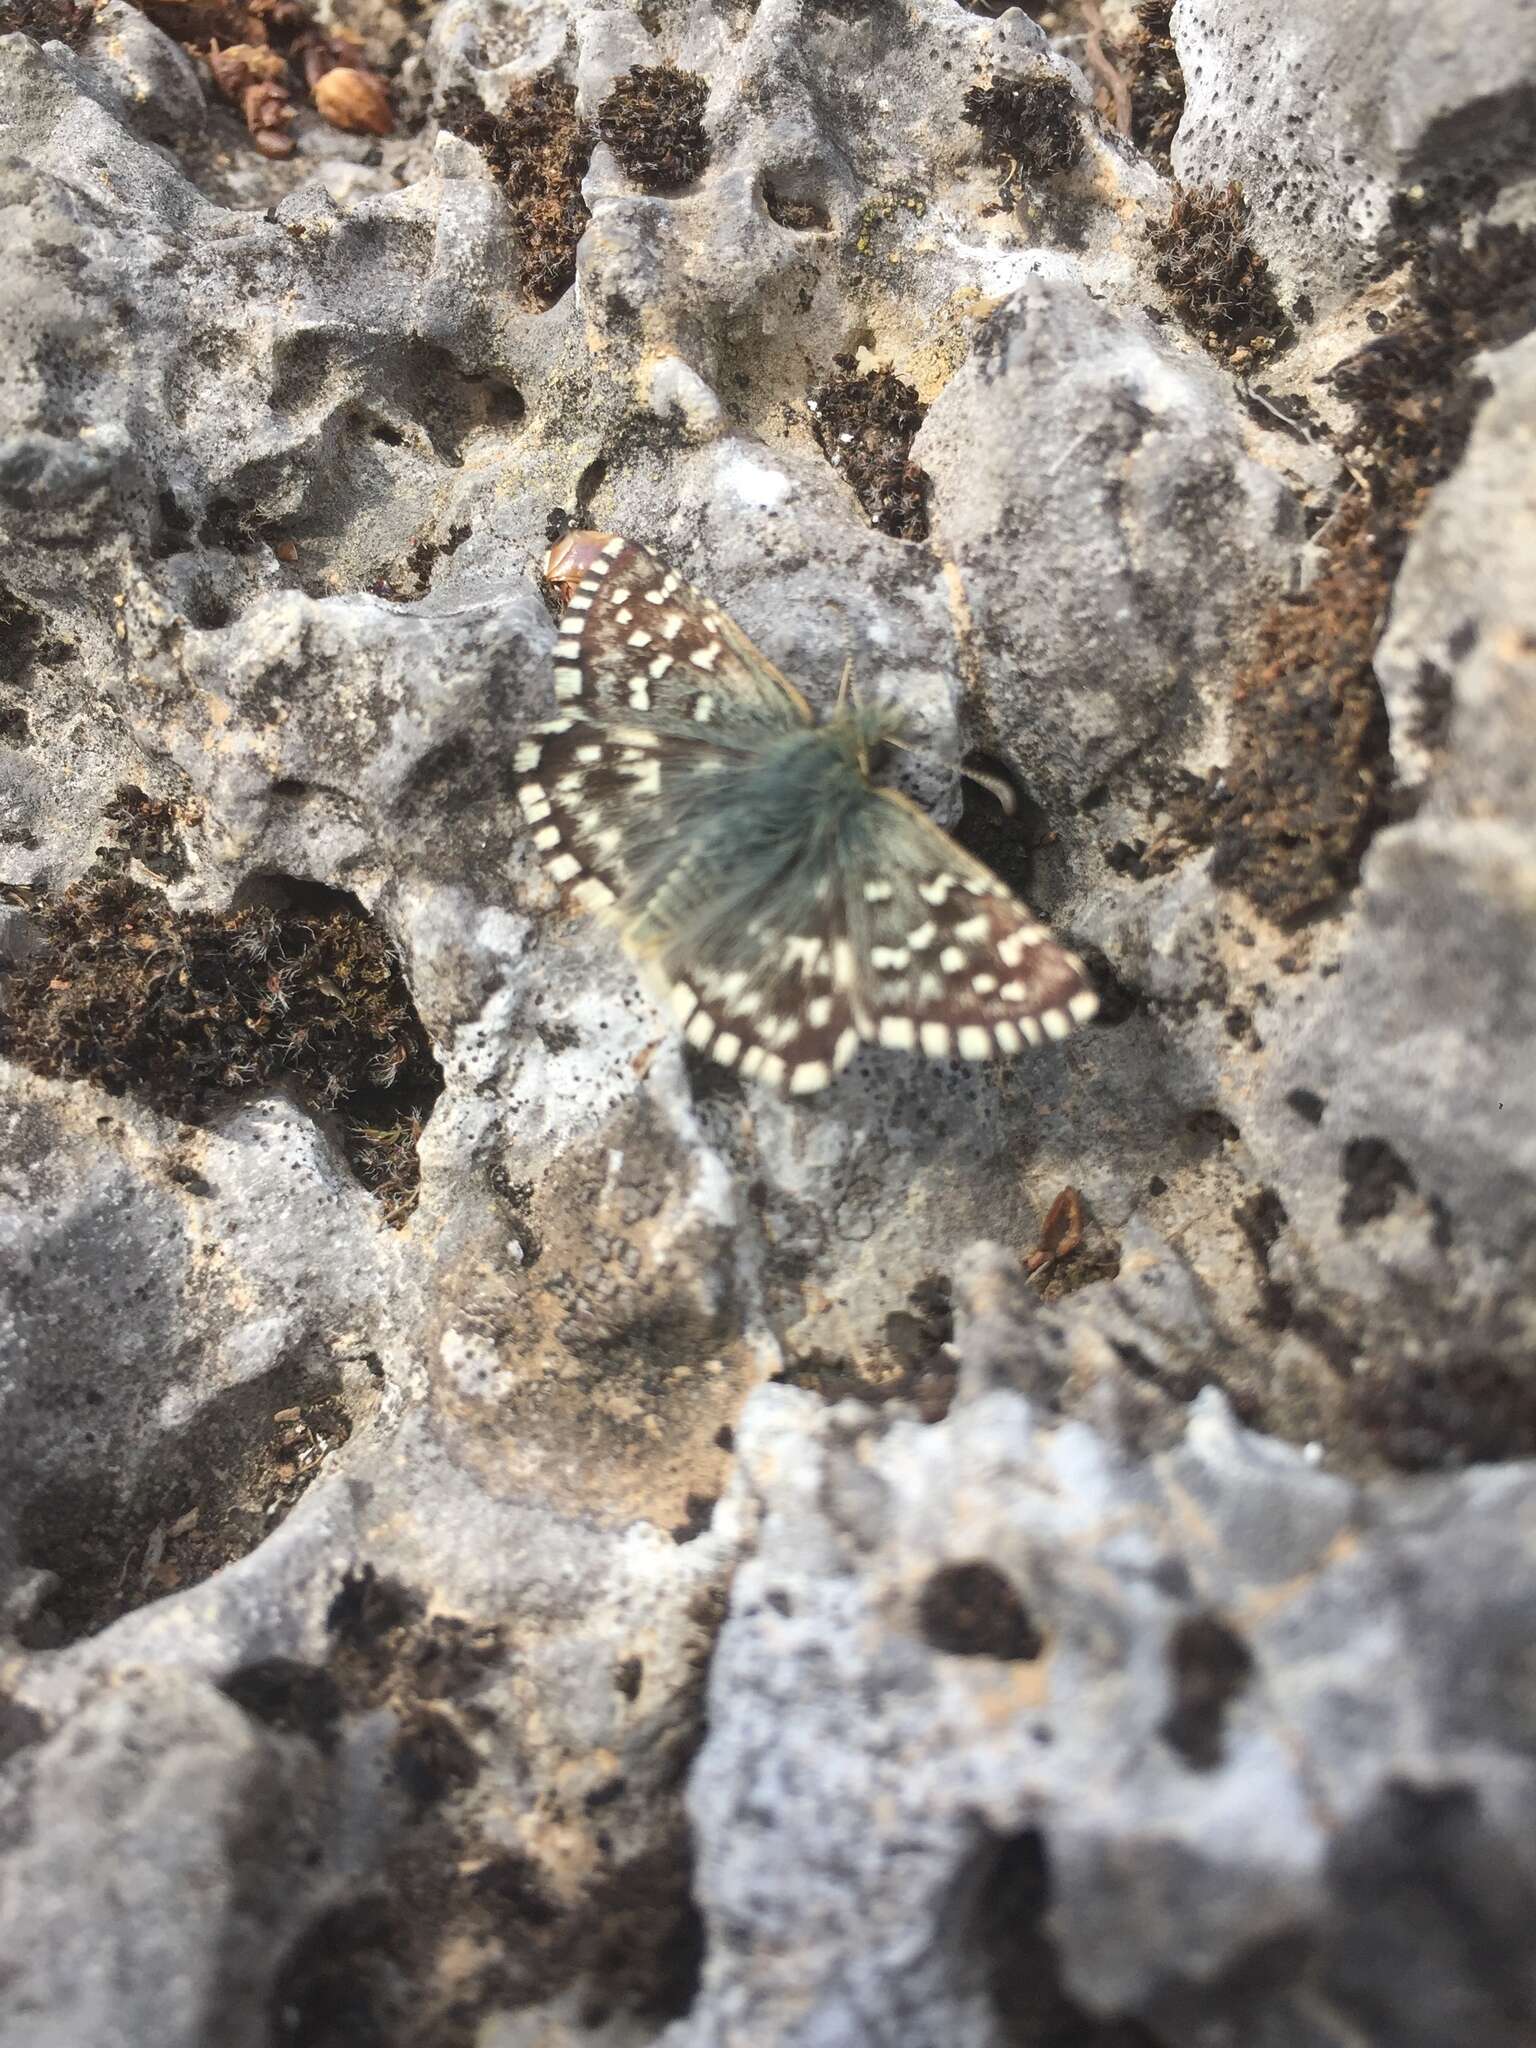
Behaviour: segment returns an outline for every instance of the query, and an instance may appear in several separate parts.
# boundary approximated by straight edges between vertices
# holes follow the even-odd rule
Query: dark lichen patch
[[[398,1781],[417,1805],[428,1806],[473,1786],[480,1773],[480,1760],[472,1744],[448,1713],[436,1707],[418,1706],[407,1710],[391,1744],[391,1766]]]
[[[1053,72],[1042,71],[1030,76],[996,77],[967,89],[961,118],[979,132],[983,161],[1003,172],[999,196],[1004,207],[1013,205],[1021,182],[1034,183],[1071,171],[1084,154],[1080,107],[1071,83]]]
[[[437,562],[452,556],[471,535],[472,529],[468,524],[453,523],[442,540],[427,536],[418,537],[398,565],[376,580],[372,586],[372,595],[399,602],[414,602],[425,596],[431,585]]]
[[[1371,482],[1374,505],[1386,514],[1389,534],[1413,523],[1421,493],[1446,476],[1459,458],[1487,387],[1468,367],[1479,352],[1504,348],[1536,327],[1536,235],[1521,227],[1482,224],[1469,244],[1453,233],[1422,247],[1411,263],[1408,291],[1385,330],[1334,371],[1331,383],[1356,411],[1356,435],[1350,458]]]
[[[1384,1138],[1369,1136],[1352,1139],[1343,1148],[1340,1165],[1346,1188],[1339,1207],[1340,1228],[1355,1229],[1364,1224],[1383,1220],[1393,1212],[1402,1193],[1416,1191],[1415,1178],[1404,1160]]]
[[[814,1349],[789,1356],[777,1379],[814,1391],[830,1402],[853,1398],[875,1406],[892,1401],[911,1402],[924,1422],[940,1422],[950,1410],[957,1383],[957,1366],[949,1344],[955,1327],[950,1282],[944,1276],[930,1275],[916,1285],[908,1296],[908,1306],[885,1317],[883,1341],[868,1358],[858,1359]]]
[[[321,1914],[281,1963],[274,1986],[269,2038],[296,2048],[391,2048],[406,2041],[441,2048],[475,2048],[486,2012],[547,2003],[570,1991],[582,2024],[594,2028],[620,2017],[656,2023],[682,2016],[696,1993],[703,1948],[702,1924],[693,1899],[691,1840],[682,1806],[682,1787],[702,1730],[704,1678],[724,1607],[723,1591],[712,1587],[690,1605],[690,1664],[666,1732],[649,1751],[645,1783],[602,1776],[564,1810],[558,1797],[547,1817],[552,1824],[589,1824],[597,1871],[576,1899],[532,1857],[485,1838],[465,1822],[462,1800],[482,1768],[473,1739],[478,1704],[422,1707],[411,1650],[428,1626],[420,1596],[365,1569],[348,1579],[330,1610],[334,1645],[328,1663],[347,1707],[367,1712],[386,1704],[398,1718],[392,1754],[408,1814],[369,1890]],[[610,1814],[631,1798],[645,1801],[649,1846],[622,1859],[613,1852]]]
[[[282,1657],[275,1657],[242,1667],[221,1682],[219,1689],[252,1718],[277,1731],[304,1736],[326,1753],[334,1751],[342,1705],[340,1693],[329,1673],[321,1667]]]
[[[708,162],[708,144],[702,119],[708,96],[707,82],[698,75],[667,66],[635,67],[613,84],[598,114],[599,133],[630,179],[648,193],[672,193],[684,189],[698,178]]]
[[[1031,1661],[1039,1657],[1045,1643],[1016,1589],[1001,1571],[983,1559],[943,1566],[928,1578],[919,1600],[919,1625],[925,1641],[936,1650],[949,1655],[983,1656],[1012,1661]]]
[[[1038,1830],[1026,1830],[1017,1836],[989,1842],[970,1895],[976,1901],[972,1940],[997,2025],[997,2039],[1007,2048],[1165,2048],[1165,2044],[1137,2021],[1093,2014],[1078,2004],[1065,1986],[1061,1955],[1046,1929],[1052,1890],[1044,1842]],[[1049,1740],[1049,1723],[1036,1724],[1037,1740]]]
[[[1156,256],[1154,273],[1184,325],[1210,350],[1242,369],[1294,337],[1294,330],[1273,289],[1266,260],[1256,251],[1246,233],[1247,209],[1241,186],[1235,181],[1224,188],[1177,185],[1167,219],[1150,223],[1147,233]]]
[[[130,1093],[189,1123],[204,1122],[222,1101],[254,1089],[287,1084],[314,1114],[340,1113],[340,1141],[355,1175],[381,1202],[390,1223],[402,1223],[415,1206],[418,1184],[417,1141],[443,1080],[409,993],[398,956],[383,931],[349,898],[309,885],[270,886],[271,900],[223,912],[173,910],[161,891],[118,878],[77,884],[55,901],[33,906],[34,948],[0,984],[0,1051],[43,1074],[90,1081],[112,1094]]]
[[[448,96],[441,111],[442,125],[480,151],[507,197],[522,253],[522,289],[536,306],[551,307],[575,281],[577,247],[590,216],[580,190],[594,147],[593,131],[577,116],[575,87],[552,70],[512,85],[504,112],[492,115],[470,94],[461,90]]]
[[[914,387],[901,380],[887,365],[860,372],[852,354],[834,357],[835,373],[811,397],[809,408],[817,441],[829,462],[847,478],[871,524],[894,537],[917,542],[927,538],[927,473],[910,460],[910,446],[927,412]]]
[[[1484,389],[1472,366],[1479,350],[1506,346],[1536,323],[1536,237],[1514,227],[1484,227],[1469,245],[1456,236],[1426,245],[1412,261],[1407,293],[1384,331],[1334,372],[1333,383],[1356,413],[1343,453],[1356,483],[1329,525],[1326,564],[1302,597],[1275,606],[1259,625],[1256,652],[1234,686],[1235,740],[1232,759],[1173,819],[1186,845],[1200,844],[1202,827],[1214,844],[1213,876],[1239,888],[1280,926],[1294,924],[1333,905],[1353,887],[1373,833],[1394,816],[1388,722],[1372,664],[1393,582],[1429,489],[1451,471],[1463,448]]]
[[[1379,1455],[1394,1467],[1413,1472],[1456,1470],[1472,1464],[1529,1458],[1536,1454],[1536,1375],[1527,1363],[1474,1355],[1408,1362],[1367,1371],[1355,1382],[1352,1418]]]
[[[58,41],[77,49],[90,32],[96,17],[94,6],[78,4],[78,0],[0,0],[0,35],[19,32],[39,43]]]
[[[1131,104],[1131,136],[1137,147],[1162,171],[1169,171],[1171,144],[1183,115],[1186,94],[1181,66],[1171,32],[1172,0],[1141,0],[1136,17],[1137,25],[1123,53],[1123,68],[1128,81]]]
[[[1222,1762],[1226,1716],[1231,1703],[1243,1692],[1254,1670],[1251,1652],[1227,1622],[1212,1613],[1185,1617],[1174,1629],[1167,1650],[1173,1700],[1158,1732],[1194,1771],[1210,1771]]]

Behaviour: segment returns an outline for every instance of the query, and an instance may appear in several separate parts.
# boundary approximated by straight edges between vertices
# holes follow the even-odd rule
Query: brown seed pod
[[[377,73],[348,66],[337,66],[324,72],[312,85],[315,107],[329,124],[347,132],[387,135],[393,132],[394,123],[387,90],[383,80]]]

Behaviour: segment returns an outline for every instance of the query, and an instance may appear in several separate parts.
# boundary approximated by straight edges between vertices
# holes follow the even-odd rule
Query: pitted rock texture
[[[1536,1471],[1512,1466],[1404,1489],[1388,1503],[1237,1427],[1219,1394],[1199,1397],[1180,1441],[1147,1457],[973,1374],[963,1320],[961,1393],[940,1425],[771,1388],[751,1397],[738,1438],[738,1484],[759,1527],[711,1668],[709,1734],[689,1787],[708,1944],[701,1998],[667,2045],[902,2040],[926,2048],[1032,2040],[1324,2043],[1348,2037],[1428,2043],[1454,2036],[1515,2043],[1536,1988],[1520,1927],[1536,1899],[1526,1840],[1536,1804],[1525,1701],[1487,1712],[1526,1626]],[[968,1279],[984,1303],[999,1279],[978,1259]],[[1020,1360],[1034,1348],[1027,1310],[1011,1327]]]
[[[0,2041],[8,2048],[561,2048],[564,2043],[1093,2043],[1100,2048],[1523,2040],[1536,2022],[1527,1978],[1536,1167],[1530,425],[1530,7],[1484,0],[1469,33],[1411,11],[1184,0],[1157,15],[1159,108],[1188,107],[1167,157],[1137,148],[1136,10],[853,4],[328,6],[389,79],[395,133],[344,134],[301,105],[290,159],[264,159],[197,61],[123,0],[51,33],[29,0],[0,39],[0,897]],[[572,526],[629,533],[712,594],[819,707],[844,671],[907,717],[902,783],[1086,953],[1104,997],[1100,1023],[1064,1047],[993,1071],[867,1051],[823,1098],[789,1104],[702,1062],[670,1032],[611,933],[554,899],[512,798],[517,739],[554,709],[543,551]],[[1374,583],[1342,592],[1379,644],[1350,680],[1379,783],[1351,863],[1283,930],[1255,905],[1243,833],[1306,832],[1335,763],[1337,703],[1256,659],[1380,526]],[[18,1020],[14,993],[56,978],[47,906],[164,901],[96,937],[137,983],[123,1015],[165,1022],[208,988],[195,1086],[173,1096],[107,1055],[37,1053],[43,1011],[113,1020],[63,985]],[[1244,222],[1293,327],[1265,354],[1212,347],[1162,283],[1177,180],[1244,190]],[[361,919],[410,1004],[411,1042],[323,1058],[357,992],[278,943],[213,991],[154,931],[270,933],[273,908]],[[686,182],[649,190],[676,134],[605,144],[601,109],[633,72],[689,77]],[[1423,249],[1493,223],[1501,236],[1497,319],[1470,288],[1425,321]],[[379,1199],[357,1161],[400,1152],[415,1202]],[[209,1039],[236,991],[254,1064]],[[1016,817],[959,772],[967,762],[1013,783]],[[1436,451],[1404,484],[1387,451],[1419,435]]]

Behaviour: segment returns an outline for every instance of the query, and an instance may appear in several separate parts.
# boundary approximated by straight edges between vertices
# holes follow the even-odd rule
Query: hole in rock
[[[76,1447],[68,1469],[57,1471],[27,1498],[18,1517],[18,1551],[25,1562],[57,1574],[58,1583],[21,1633],[27,1648],[50,1648],[76,1641],[161,1595],[198,1584],[233,1560],[246,1555],[278,1527],[343,1444],[377,1409],[378,1391],[366,1392],[331,1363],[316,1371],[295,1360],[205,1400],[187,1423],[139,1445],[130,1464],[109,1415],[103,1416],[97,1448],[109,1454],[98,1463]]]
[[[1254,1670],[1251,1652],[1234,1630],[1218,1616],[1209,1614],[1184,1617],[1173,1630],[1167,1654],[1174,1699],[1159,1732],[1195,1771],[1214,1770],[1222,1761],[1226,1710],[1246,1686]]]
[[[1058,1953],[1044,1926],[1050,1902],[1050,1876],[1044,1840],[1037,1830],[1029,1830],[993,1845],[973,1881],[978,1889],[972,1911],[973,1936],[1003,2043],[1009,2048],[1162,2048],[1158,2039],[1136,2020],[1096,2017],[1076,2003],[1065,1988]]]
[[[792,180],[786,179],[781,183],[765,178],[763,186],[763,198],[766,211],[775,223],[796,232],[827,232],[832,224],[828,209],[817,198],[796,191]]]
[[[984,1560],[945,1565],[929,1576],[919,1600],[919,1624],[929,1646],[951,1655],[982,1656],[1015,1661],[1032,1661],[1040,1655],[1045,1641],[1015,1588],[999,1569]]]

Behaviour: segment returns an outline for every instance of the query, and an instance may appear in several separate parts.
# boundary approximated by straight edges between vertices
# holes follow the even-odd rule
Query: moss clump
[[[577,248],[590,215],[579,190],[595,147],[592,131],[577,117],[575,87],[551,70],[512,86],[504,113],[492,115],[468,92],[453,92],[442,107],[442,125],[480,151],[506,195],[522,252],[522,288],[531,301],[544,308],[554,304],[575,281]]]
[[[1185,85],[1177,51],[1171,35],[1172,0],[1142,0],[1137,9],[1137,27],[1124,53],[1131,101],[1131,135],[1137,147],[1163,171],[1169,170],[1171,146],[1185,107]]]
[[[709,93],[706,81],[699,76],[667,65],[635,68],[614,82],[598,114],[599,132],[629,178],[647,192],[673,193],[694,182],[706,166],[709,152],[702,117]]]
[[[352,1169],[398,1224],[414,1209],[419,1175],[415,1144],[443,1080],[409,993],[398,958],[381,929],[348,899],[313,889],[307,902],[255,905],[223,913],[173,910],[160,890],[116,878],[79,883],[54,902],[33,905],[34,946],[0,984],[0,1052],[46,1075],[89,1080],[111,1093],[131,1093],[188,1122],[201,1122],[229,1096],[287,1083],[313,1113],[342,1112],[341,1135]]]
[[[810,412],[817,439],[829,462],[847,477],[871,523],[892,536],[910,541],[927,538],[927,475],[909,459],[912,442],[927,412],[914,389],[885,365],[860,373],[852,355],[835,357],[835,374],[810,398]]]
[[[978,130],[984,161],[1005,171],[999,194],[1005,206],[1014,203],[1019,180],[1035,182],[1069,171],[1080,161],[1083,151],[1079,103],[1068,81],[1045,71],[1035,76],[995,79],[971,87],[966,93],[961,118]]]
[[[1372,664],[1392,581],[1362,503],[1354,508],[1325,569],[1303,601],[1275,606],[1259,624],[1257,653],[1234,687],[1238,748],[1215,792],[1213,879],[1242,888],[1252,903],[1282,925],[1295,924],[1351,888],[1370,838],[1387,817],[1391,778],[1387,720]]]
[[[1274,292],[1265,260],[1253,247],[1246,234],[1247,209],[1241,186],[1235,181],[1224,188],[1177,186],[1167,220],[1151,224],[1147,233],[1157,257],[1155,274],[1185,326],[1210,349],[1241,367],[1293,337],[1293,329]]]

